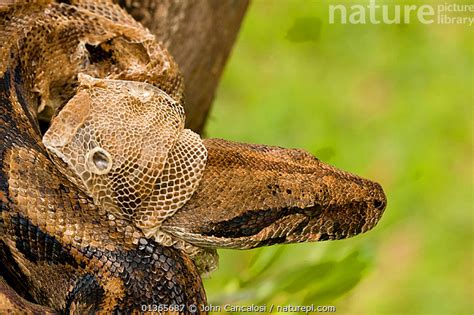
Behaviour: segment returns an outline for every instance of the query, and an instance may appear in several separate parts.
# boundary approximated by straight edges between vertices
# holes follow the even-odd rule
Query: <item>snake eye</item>
[[[101,175],[105,174],[109,172],[112,166],[112,159],[110,154],[104,149],[99,147],[96,147],[89,151],[86,157],[88,167],[90,171],[96,174]]]

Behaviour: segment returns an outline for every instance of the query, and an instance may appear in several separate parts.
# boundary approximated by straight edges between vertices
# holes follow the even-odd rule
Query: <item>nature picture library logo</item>
[[[356,4],[341,3],[329,5],[329,24],[408,24],[416,22],[423,24],[455,24],[472,26],[474,23],[474,4],[440,2],[435,4],[410,4],[405,1],[401,4],[396,1],[384,1],[371,0],[367,1],[360,1]]]

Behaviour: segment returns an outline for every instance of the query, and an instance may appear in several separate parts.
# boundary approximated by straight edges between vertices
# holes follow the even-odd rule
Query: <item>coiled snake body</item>
[[[202,139],[184,128],[184,113],[181,106],[183,81],[174,60],[149,32],[120,8],[106,0],[95,0],[22,2],[0,6],[0,195],[1,205],[0,228],[0,310],[26,310],[32,312],[121,312],[144,311],[143,306],[157,304],[183,306],[178,312],[187,313],[190,305],[203,305],[206,299],[199,273],[215,267],[215,248],[247,249],[273,244],[338,239],[352,236],[371,229],[381,217],[387,203],[382,188],[378,184],[324,164],[304,151],[236,143],[218,139]],[[52,123],[44,137],[39,122]]]

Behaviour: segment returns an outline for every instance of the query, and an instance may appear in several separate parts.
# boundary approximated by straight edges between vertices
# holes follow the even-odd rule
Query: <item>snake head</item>
[[[275,244],[331,240],[348,238],[372,229],[381,218],[386,206],[386,198],[382,187],[377,183],[331,166],[319,160],[304,150],[232,142],[220,139],[205,139],[204,144],[208,152],[207,165],[197,191],[183,207],[162,223],[162,230],[199,247],[246,249]]]
[[[122,219],[135,222],[138,227],[145,229],[158,227],[162,221],[184,205],[196,189],[206,162],[207,152],[199,136],[191,131],[184,128],[184,109],[163,91],[147,83],[129,81],[97,79],[81,74],[79,78],[80,85],[76,94],[64,107],[52,121],[50,127],[43,137],[43,142],[54,158],[61,158],[80,180],[95,203],[103,207],[112,219]]]

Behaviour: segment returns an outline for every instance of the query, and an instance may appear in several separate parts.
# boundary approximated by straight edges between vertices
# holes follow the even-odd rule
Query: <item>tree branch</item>
[[[179,66],[184,76],[185,84],[185,108],[187,115],[186,126],[197,132],[201,133],[211,106],[219,80],[236,37],[248,4],[248,0],[149,0],[145,1],[125,0],[119,0],[119,4],[126,8],[128,12],[150,29],[172,54]]]

